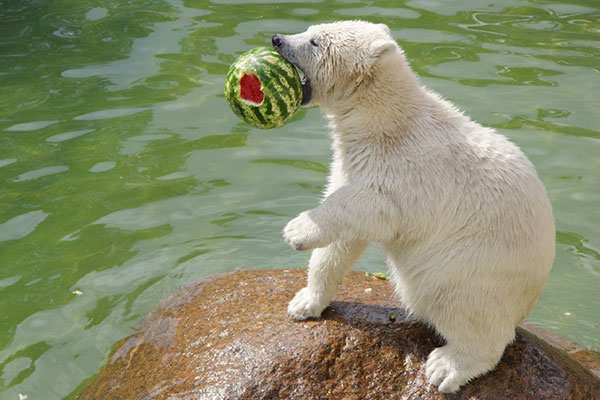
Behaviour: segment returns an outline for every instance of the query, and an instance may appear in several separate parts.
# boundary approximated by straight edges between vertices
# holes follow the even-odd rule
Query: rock
[[[80,395],[80,399],[404,399],[537,399],[600,399],[600,380],[567,354],[523,329],[519,329],[515,342],[508,347],[498,367],[492,372],[471,382],[455,395],[442,395],[426,382],[423,366],[430,351],[444,342],[426,326],[410,319],[399,304],[388,281],[356,272],[348,274],[334,301],[319,320],[294,322],[286,314],[287,303],[305,283],[305,270],[242,271],[216,275],[184,288],[160,304],[140,325],[136,333],[121,342],[102,371]]]

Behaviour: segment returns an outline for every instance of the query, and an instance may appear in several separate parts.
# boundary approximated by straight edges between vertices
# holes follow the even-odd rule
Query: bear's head
[[[272,39],[274,48],[284,57],[299,68],[304,74],[302,83],[304,92],[303,105],[319,105],[323,106],[346,99],[355,91],[356,87],[365,81],[371,79],[376,64],[387,56],[393,54],[402,55],[402,51],[392,37],[389,28],[383,24],[375,24],[363,21],[342,21],[327,24],[313,25],[304,32],[296,35],[274,35]]]

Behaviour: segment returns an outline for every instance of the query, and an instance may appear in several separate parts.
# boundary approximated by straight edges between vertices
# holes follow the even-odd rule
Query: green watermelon
[[[263,129],[269,129],[281,126],[295,113],[302,101],[302,87],[300,77],[294,66],[273,49],[266,47],[258,47],[243,54],[233,63],[225,79],[225,95],[232,110],[243,120],[256,127]]]

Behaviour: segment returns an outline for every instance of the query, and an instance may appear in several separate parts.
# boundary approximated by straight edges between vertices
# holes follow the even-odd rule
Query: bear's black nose
[[[274,47],[278,47],[281,46],[282,42],[282,38],[281,35],[277,34],[273,36],[272,37],[272,43]]]

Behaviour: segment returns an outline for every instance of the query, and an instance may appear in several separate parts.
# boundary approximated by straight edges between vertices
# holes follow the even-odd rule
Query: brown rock
[[[494,371],[468,384],[457,395],[443,395],[426,382],[423,366],[430,351],[444,343],[434,332],[418,322],[410,320],[399,306],[389,282],[357,272],[350,273],[338,291],[335,300],[319,320],[294,322],[286,314],[287,303],[305,283],[305,270],[276,271],[243,271],[212,276],[185,288],[160,304],[139,327],[137,333],[121,342],[102,371],[80,395],[80,399],[320,399],[562,399],[600,399],[600,380],[567,354],[521,328],[514,343],[508,347],[500,364]]]

